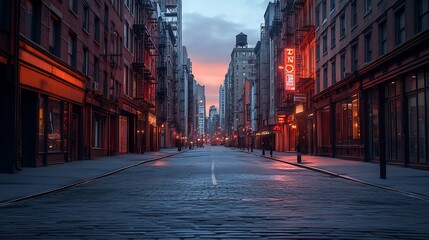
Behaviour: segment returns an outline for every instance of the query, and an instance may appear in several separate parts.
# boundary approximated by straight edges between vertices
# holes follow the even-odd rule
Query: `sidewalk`
[[[141,164],[148,161],[161,158],[178,153],[177,149],[163,149],[158,152],[147,152],[143,154],[130,154],[104,157],[91,160],[80,160],[58,165],[51,165],[47,167],[25,168],[21,172],[14,174],[0,174],[0,206],[6,204],[12,200],[29,198],[37,195],[41,195],[68,187],[80,184],[92,179],[96,179],[113,173],[121,171],[127,168]]]
[[[298,165],[297,160],[296,152],[273,152],[273,159],[288,163],[296,166],[303,167],[335,176],[362,183],[393,191],[412,197],[424,200],[429,201],[429,171],[409,168],[399,166],[387,165],[387,175],[386,179],[380,179],[380,167],[378,163],[374,163],[341,159],[326,157],[306,155],[302,155],[302,163]],[[262,155],[262,151],[259,149],[254,149],[253,154],[258,155]],[[271,158],[269,151],[265,151],[265,157]],[[248,150],[240,150],[246,152]]]

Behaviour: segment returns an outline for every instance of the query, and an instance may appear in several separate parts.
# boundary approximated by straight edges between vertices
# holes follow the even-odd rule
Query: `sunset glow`
[[[259,39],[260,33],[260,27],[263,22],[263,15],[270,0],[236,0],[232,1],[228,0],[184,0],[182,8],[183,10],[183,45],[186,46],[189,56],[192,62],[193,72],[195,78],[198,83],[205,86],[206,100],[206,110],[214,104],[219,112],[219,87],[223,84],[230,60],[230,55],[235,45],[235,36],[241,32],[245,33],[248,37],[248,41],[249,47],[254,47]]]

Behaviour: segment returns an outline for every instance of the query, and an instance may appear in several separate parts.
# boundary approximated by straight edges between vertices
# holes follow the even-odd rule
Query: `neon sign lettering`
[[[284,66],[285,74],[285,90],[290,91],[294,91],[295,89],[295,74],[294,76],[295,70],[295,54],[294,49],[288,48],[286,48],[284,52],[285,56],[284,54],[285,68]]]

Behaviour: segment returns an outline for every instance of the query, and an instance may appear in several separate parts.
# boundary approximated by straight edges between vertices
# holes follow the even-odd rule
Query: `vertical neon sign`
[[[294,49],[288,48],[286,48],[284,52],[284,56],[285,66],[284,68],[285,72],[285,90],[290,91],[294,91],[295,89],[295,54]]]

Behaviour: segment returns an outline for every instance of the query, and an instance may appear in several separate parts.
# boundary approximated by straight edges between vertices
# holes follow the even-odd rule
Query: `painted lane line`
[[[215,187],[217,184],[217,182],[214,170],[215,164],[213,157],[213,154],[212,156],[212,160],[211,173],[212,183]]]

